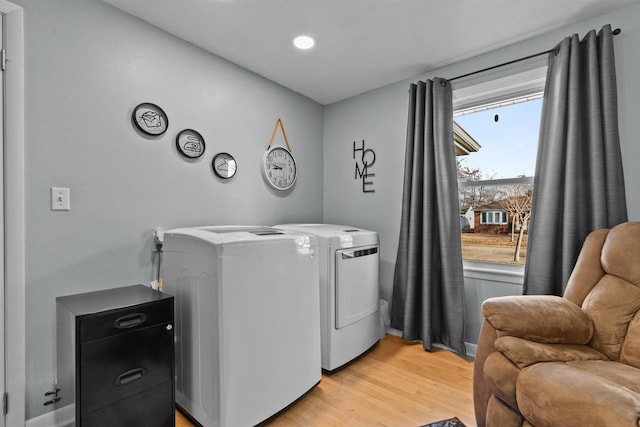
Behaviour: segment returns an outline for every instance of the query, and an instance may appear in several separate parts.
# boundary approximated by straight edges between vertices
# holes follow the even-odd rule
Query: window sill
[[[522,285],[524,282],[524,265],[514,264],[493,263],[489,262],[471,261],[463,260],[463,272],[465,278],[469,278],[492,281],[502,282]]]

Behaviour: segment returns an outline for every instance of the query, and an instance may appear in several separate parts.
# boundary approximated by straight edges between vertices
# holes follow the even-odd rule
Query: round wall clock
[[[233,156],[224,152],[222,152],[215,155],[212,162],[212,167],[215,174],[219,177],[223,179],[228,179],[232,178],[235,174],[237,170],[237,165],[236,161]]]
[[[201,134],[194,130],[190,129],[184,129],[176,136],[176,146],[180,154],[188,158],[198,158],[205,152],[205,141]]]
[[[265,153],[262,160],[263,166],[263,173],[265,178],[272,188],[279,190],[289,190],[295,183],[297,175],[297,170],[295,160],[290,151],[283,147],[276,146],[268,149]]]
[[[157,105],[150,103],[142,103],[135,107],[132,116],[132,120],[137,129],[148,135],[155,136],[159,136],[166,132],[168,125],[168,119],[164,111]]]

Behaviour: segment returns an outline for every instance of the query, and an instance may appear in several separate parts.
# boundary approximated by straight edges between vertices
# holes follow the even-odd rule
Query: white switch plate
[[[57,210],[70,211],[70,189],[68,188],[51,187],[51,210]]]

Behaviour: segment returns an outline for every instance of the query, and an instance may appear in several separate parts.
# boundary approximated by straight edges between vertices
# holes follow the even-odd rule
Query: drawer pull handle
[[[145,313],[134,313],[123,316],[119,318],[114,321],[114,326],[119,329],[123,329],[130,328],[137,326],[145,322],[147,317]]]
[[[137,368],[132,370],[125,372],[119,375],[114,381],[114,385],[119,386],[128,384],[141,378],[146,374],[146,370],[143,368]]]

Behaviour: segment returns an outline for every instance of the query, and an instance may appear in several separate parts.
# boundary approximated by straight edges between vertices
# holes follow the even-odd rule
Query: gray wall
[[[325,137],[324,222],[342,224],[377,231],[381,242],[380,251],[381,298],[390,301],[400,220],[404,162],[404,136],[406,132],[408,97],[408,84],[398,83],[325,107],[324,133]],[[367,181],[374,183],[366,188],[376,192],[364,193],[361,178],[355,179],[355,161],[362,168],[360,151],[356,153],[356,160],[353,159],[353,141],[359,149],[364,139],[366,148],[374,150],[377,159],[368,172],[376,174]]]
[[[381,241],[381,296],[387,300],[391,299],[393,275],[399,232],[409,83],[436,76],[449,78],[552,48],[563,38],[577,32],[582,36],[590,29],[599,29],[607,23],[622,29],[622,34],[615,38],[616,61],[618,81],[620,132],[630,220],[640,220],[640,195],[635,184],[640,181],[640,169],[635,166],[640,160],[640,145],[638,141],[640,122],[637,118],[640,112],[640,86],[636,81],[640,63],[640,4],[523,42],[403,81],[325,107],[324,138],[325,169],[324,174],[324,222],[346,223],[379,231]],[[376,193],[363,194],[354,176],[351,141],[363,139],[374,148],[377,156],[373,169]],[[479,317],[479,307],[476,296],[492,294],[492,290],[478,290],[470,292],[472,286],[491,286],[491,282],[466,280],[467,302],[474,305],[466,308],[469,319],[468,331],[475,331]],[[503,291],[510,293],[519,289],[517,285]]]
[[[157,225],[176,226],[255,223],[268,224],[298,221],[318,222],[322,221],[323,153],[322,106],[245,70],[220,59],[97,0],[19,0],[25,11],[26,117],[26,354],[27,419],[53,409],[43,406],[43,393],[50,389],[54,376],[55,352],[55,296],[152,281],[153,277],[151,232]],[[260,162],[277,118],[282,117],[300,171],[294,191],[285,197],[270,192],[261,177]],[[147,101],[163,106],[170,120],[167,133],[158,139],[146,139],[135,132],[130,119],[134,105]],[[206,138],[207,147],[203,158],[193,162],[183,160],[175,150],[174,137],[183,128],[195,128]],[[224,150],[233,154],[239,163],[238,174],[228,183],[214,177],[210,165],[213,154]],[[71,188],[71,212],[50,211],[49,186]]]

